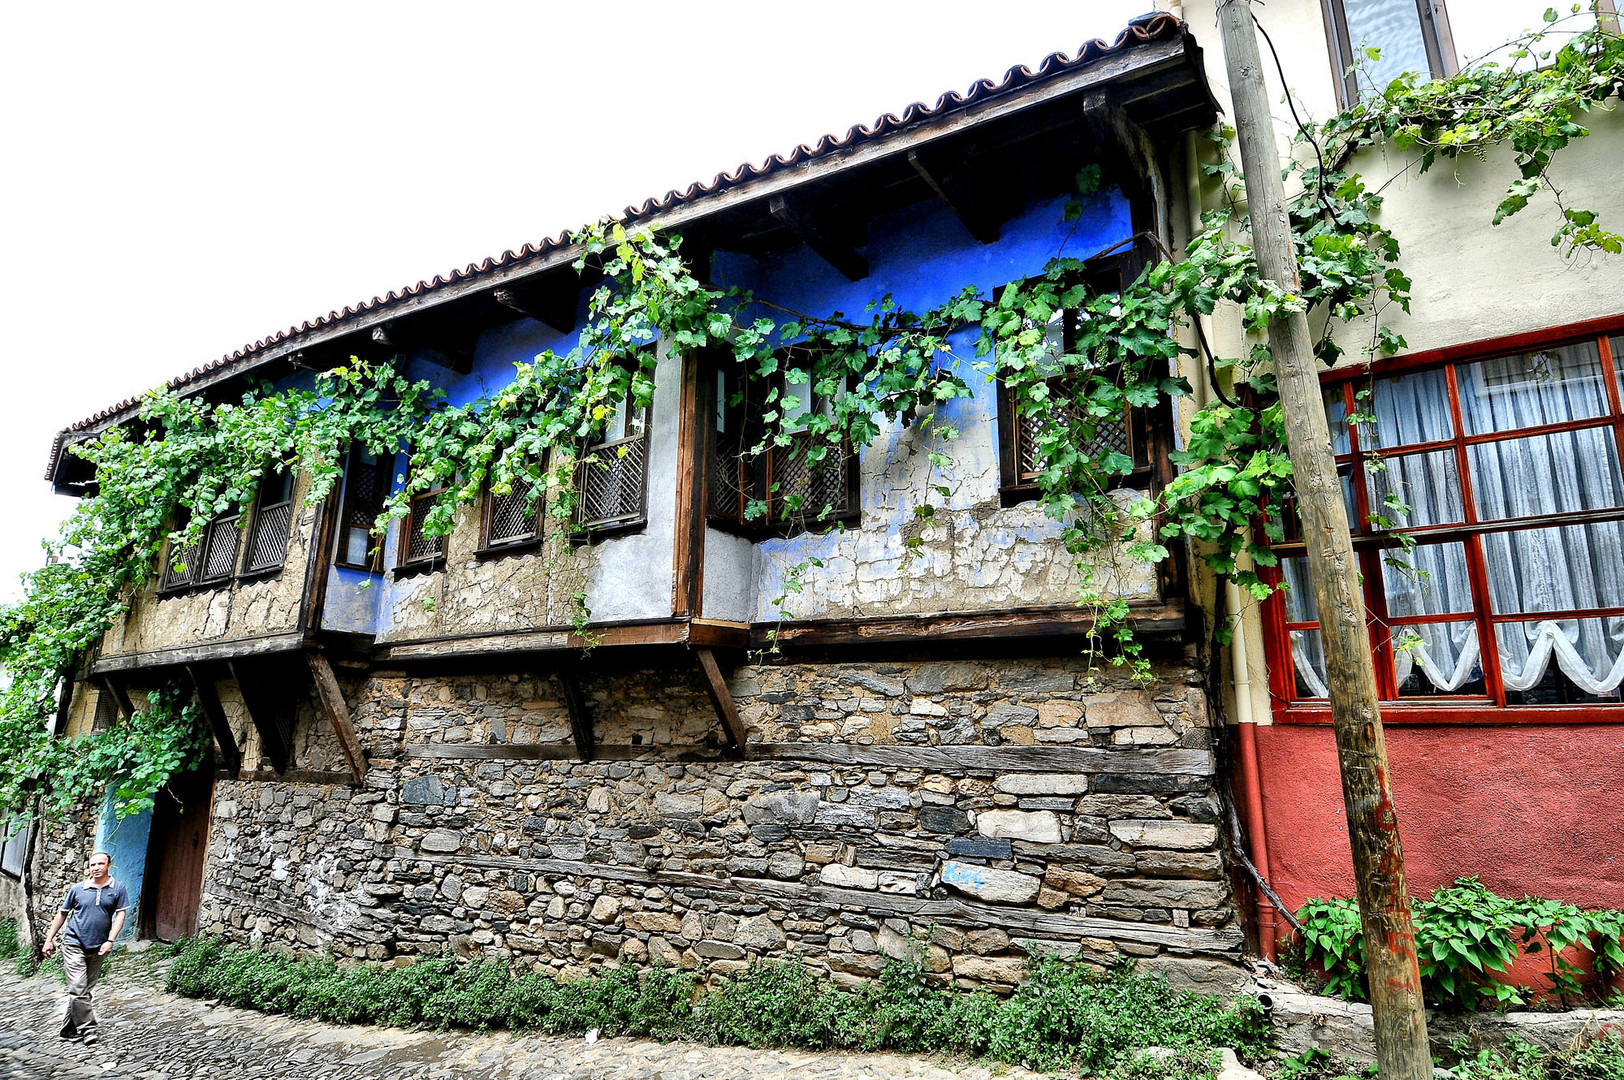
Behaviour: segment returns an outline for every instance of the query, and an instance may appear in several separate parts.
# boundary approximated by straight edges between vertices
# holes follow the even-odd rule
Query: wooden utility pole
[[[1356,560],[1330,440],[1306,316],[1297,314],[1270,323],[1269,336],[1325,653],[1331,707],[1365,947],[1379,1069],[1382,1080],[1431,1080],[1432,1070],[1396,813],[1391,798],[1379,699]],[[1249,0],[1218,0],[1218,11],[1250,215],[1253,245],[1260,275],[1293,294],[1301,291],[1272,120]]]

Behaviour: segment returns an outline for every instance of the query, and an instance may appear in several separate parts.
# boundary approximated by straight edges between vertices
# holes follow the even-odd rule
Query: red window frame
[[[1592,429],[1611,429],[1624,468],[1624,415],[1620,379],[1624,356],[1610,339],[1624,334],[1624,315],[1417,353],[1327,373],[1321,378],[1328,396],[1340,389],[1351,412],[1355,388],[1376,378],[1442,368],[1448,380],[1452,438],[1380,448],[1384,457],[1454,450],[1464,522],[1378,531],[1365,524],[1371,508],[1359,431],[1348,428],[1348,452],[1336,455],[1340,469],[1350,470],[1355,512],[1355,548],[1365,585],[1363,592],[1386,724],[1624,723],[1624,700],[1527,705],[1507,702],[1497,657],[1481,663],[1485,693],[1398,698],[1392,664],[1393,627],[1409,624],[1476,621],[1478,640],[1485,653],[1495,652],[1494,624],[1580,617],[1589,618],[1624,616],[1624,608],[1583,608],[1571,612],[1495,612],[1490,604],[1482,537],[1507,531],[1624,520],[1624,507],[1478,522],[1467,448],[1474,444]],[[1464,433],[1455,366],[1512,354],[1589,342],[1597,347],[1608,412],[1601,416],[1472,435]],[[1381,558],[1400,531],[1426,541],[1462,543],[1474,602],[1472,614],[1424,615],[1392,619],[1385,609]],[[1323,699],[1304,699],[1297,694],[1288,632],[1319,625],[1288,622],[1286,598],[1278,589],[1261,605],[1274,719],[1284,723],[1330,723],[1329,703]],[[1283,558],[1304,554],[1300,541],[1270,545]],[[1259,571],[1272,586],[1281,583],[1283,572],[1278,566]]]

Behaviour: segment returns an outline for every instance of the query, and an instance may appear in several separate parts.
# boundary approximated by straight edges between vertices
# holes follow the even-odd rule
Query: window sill
[[[584,544],[589,545],[608,539],[642,531],[647,525],[646,515],[631,519],[583,528],[578,526],[568,535],[571,542],[578,545]]]
[[[279,577],[286,563],[280,563],[275,565],[251,571],[246,571],[237,575],[235,581],[240,584],[272,579]]]
[[[771,539],[792,538],[803,534],[821,531],[838,524],[853,529],[861,527],[861,510],[814,520],[760,524],[753,522],[743,523],[727,518],[707,517],[707,525],[723,532],[756,542]]]
[[[397,580],[442,571],[446,568],[446,557],[442,554],[429,559],[425,559],[395,567],[390,571],[391,577]]]
[[[160,588],[156,592],[157,599],[164,600],[205,592],[218,591],[224,589],[231,589],[237,580],[229,576],[204,582],[188,583]]]
[[[538,536],[527,539],[483,547],[475,550],[473,553],[476,559],[483,561],[497,560],[508,557],[535,553],[542,546],[543,538]]]
[[[1400,704],[1385,702],[1381,705],[1384,726],[1429,726],[1452,725],[1493,726],[1524,724],[1624,724],[1624,703],[1569,704],[1565,705],[1513,705],[1502,708],[1488,703],[1460,702],[1445,704]],[[1330,726],[1332,719],[1329,705],[1303,703],[1286,707],[1275,712],[1276,722],[1282,725]]]

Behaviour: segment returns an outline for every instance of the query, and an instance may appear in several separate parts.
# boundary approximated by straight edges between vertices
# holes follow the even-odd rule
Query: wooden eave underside
[[[759,256],[803,242],[785,222],[813,216],[821,229],[859,247],[868,222],[879,215],[929,199],[945,197],[973,233],[982,234],[1016,206],[961,206],[981,191],[997,204],[1064,192],[1077,168],[1093,160],[1111,168],[1111,150],[1092,133],[1084,102],[1116,109],[1157,139],[1213,121],[1218,110],[1200,72],[1200,50],[1187,34],[1119,51],[1016,93],[995,97],[884,137],[863,143],[631,220],[658,230],[681,230],[693,251],[729,250]],[[408,347],[440,350],[452,367],[481,330],[513,321],[523,311],[556,325],[567,322],[573,299],[588,285],[571,266],[583,252],[574,244],[437,289],[406,297],[278,344],[239,362],[188,380],[181,393],[225,399],[240,392],[245,377],[278,379],[298,368],[326,368],[358,355],[382,360]],[[91,479],[84,463],[62,451],[51,478],[63,491],[82,492]],[[89,439],[134,415],[133,407],[61,436],[69,444]],[[791,203],[796,214],[773,213],[774,201]],[[1025,190],[1010,190],[1011,175],[1021,176]]]

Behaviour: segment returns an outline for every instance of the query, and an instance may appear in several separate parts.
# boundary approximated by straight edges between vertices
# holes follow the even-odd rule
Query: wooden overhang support
[[[421,322],[415,326],[405,326],[397,322],[387,322],[372,327],[368,336],[373,347],[372,352],[384,356],[392,355],[412,350],[426,350],[440,354],[445,358],[444,362],[437,361],[431,356],[423,357],[460,374],[467,374],[472,369],[473,347],[464,343],[447,341],[445,333],[425,332]]]
[[[110,697],[116,704],[122,717],[127,718],[134,715],[135,709],[125,686],[117,679],[107,676],[101,676],[97,680],[102,692]]]
[[[367,760],[353,725],[348,707],[330,663],[324,654],[313,650],[305,654],[313,680],[320,708],[338,740],[355,783],[360,784],[364,779],[367,769]]]
[[[991,201],[926,151],[911,149],[906,153],[909,164],[975,239],[983,245],[998,241],[1002,222],[1006,215],[995,209]]]
[[[792,201],[787,195],[772,195],[768,202],[769,213],[777,223],[787,229],[817,254],[851,281],[858,281],[869,276],[868,259],[856,250],[849,241],[841,237],[826,216],[798,200]]]
[[[568,668],[562,667],[555,671],[569,716],[572,735],[579,760],[585,762],[594,760],[595,742],[595,731],[591,714],[586,704],[576,672]]]
[[[230,672],[238,685],[247,715],[259,734],[262,748],[276,772],[284,772],[291,766],[293,758],[292,738],[295,720],[295,693],[302,681],[295,682],[291,665],[294,659],[283,655],[262,659],[252,657],[240,657],[229,661]]]
[[[220,771],[223,776],[234,779],[238,776],[241,765],[241,752],[216,690],[214,679],[205,666],[188,664],[185,668],[192,684],[195,696],[204,713],[214,740],[221,754]]]
[[[732,696],[711,649],[703,647],[693,649],[703,677],[704,687],[721,721],[730,746],[742,756],[746,743],[746,731],[740,719]]]
[[[561,334],[567,334],[574,330],[577,319],[578,295],[574,290],[527,288],[519,286],[505,286],[493,290],[491,296],[500,305],[518,314],[542,323]]]

